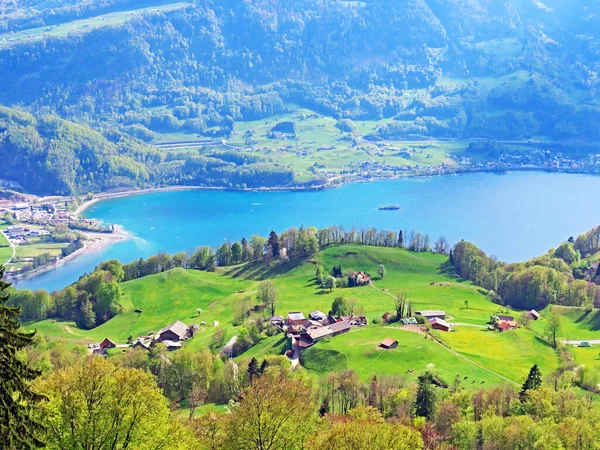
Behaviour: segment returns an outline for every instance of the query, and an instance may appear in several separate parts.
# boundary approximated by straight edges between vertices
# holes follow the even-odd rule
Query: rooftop
[[[164,333],[168,331],[170,331],[174,333],[181,338],[185,336],[187,332],[188,328],[188,326],[184,323],[178,320],[168,325],[162,329],[156,334],[159,335],[159,336]]]
[[[430,311],[417,311],[416,314],[426,317],[435,317],[444,316],[447,314],[443,311],[439,310],[432,310]]]
[[[289,312],[288,315],[288,319],[292,321],[305,320],[305,318],[302,312]]]

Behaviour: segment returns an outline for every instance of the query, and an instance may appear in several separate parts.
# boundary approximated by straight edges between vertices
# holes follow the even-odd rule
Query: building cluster
[[[189,326],[178,320],[161,329],[156,333],[150,333],[149,335],[140,337],[132,344],[132,348],[142,348],[149,351],[156,343],[161,343],[170,351],[176,350],[181,348],[183,342],[194,337],[201,325],[196,324]]]
[[[309,314],[308,320],[302,312],[289,312],[286,319],[281,316],[273,316],[269,318],[269,323],[282,329],[292,341],[292,343],[302,349],[308,348],[323,339],[332,337],[350,331],[352,328],[366,326],[368,320],[363,316],[342,316],[335,318],[328,314],[315,310]]]
[[[8,238],[11,243],[16,244],[22,243],[27,241],[33,237],[48,236],[52,234],[47,230],[42,228],[20,225],[8,226],[5,232],[6,237]]]

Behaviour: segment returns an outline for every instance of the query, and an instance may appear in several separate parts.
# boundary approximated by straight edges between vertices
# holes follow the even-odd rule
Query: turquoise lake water
[[[86,216],[121,225],[134,235],[132,239],[114,244],[97,252],[84,255],[58,268],[34,278],[17,283],[19,288],[57,290],[75,281],[84,273],[90,271],[101,261],[111,259],[127,262],[163,251],[170,253],[192,249],[201,245],[217,246],[227,240],[233,241],[256,234],[267,236],[271,230],[281,231],[291,226],[309,225],[319,227],[342,225],[345,229],[367,227],[392,230],[413,230],[429,233],[433,241],[443,234],[452,244],[461,239],[470,240],[488,253],[506,261],[521,261],[545,252],[567,238],[600,224],[600,177],[532,172],[515,172],[501,175],[485,173],[458,176],[382,181],[350,184],[333,190],[313,192],[259,192],[179,191],[145,194],[99,202],[86,211]],[[378,211],[378,205],[397,204],[403,209],[399,211]]]

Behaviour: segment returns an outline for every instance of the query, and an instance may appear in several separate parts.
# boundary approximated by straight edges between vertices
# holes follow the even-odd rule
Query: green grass
[[[463,387],[481,387],[481,381],[485,379],[486,385],[507,384],[505,380],[458,356],[433,340],[425,339],[423,335],[403,330],[397,327],[369,326],[317,343],[303,354],[302,362],[305,367],[321,375],[329,372],[346,368],[353,368],[365,382],[374,375],[402,375],[414,380],[427,369],[430,364],[435,364],[435,371],[450,385],[458,374],[463,381]],[[379,349],[379,344],[387,337],[398,340],[399,348],[388,350]],[[465,382],[464,376],[469,377]],[[412,373],[407,372],[412,369]]]
[[[237,147],[241,151],[251,150],[252,154],[264,157],[267,161],[276,162],[293,170],[298,181],[305,181],[319,178],[323,170],[335,173],[356,169],[364,161],[380,162],[388,165],[427,166],[442,164],[455,164],[447,154],[464,151],[469,143],[461,141],[450,142],[442,141],[382,141],[377,144],[361,141],[356,148],[349,141],[341,139],[349,133],[343,133],[335,126],[336,119],[318,114],[313,111],[290,104],[287,112],[275,115],[262,120],[236,122],[233,135],[227,142],[227,146],[216,146],[211,149],[231,150],[231,146]],[[297,128],[297,139],[268,139],[267,134],[274,125],[282,121],[293,121]],[[354,134],[357,137],[371,133],[379,126],[391,122],[392,117],[375,121],[355,121],[356,130]],[[155,138],[156,142],[197,139],[197,134],[174,133],[164,134],[158,133]],[[256,142],[249,149],[246,145],[246,132],[253,130],[252,140]],[[415,150],[409,159],[399,155],[401,149]],[[384,172],[377,176],[385,176]]]
[[[538,333],[542,334],[546,325],[546,320],[551,310],[558,312],[561,317],[561,332],[560,334],[563,339],[573,340],[594,339],[600,339],[600,309],[593,309],[557,306],[555,305],[542,311],[541,312],[541,319],[531,323],[532,329]]]
[[[12,248],[8,240],[4,235],[5,234],[0,233],[0,264],[3,264],[9,261],[12,257]]]
[[[573,347],[571,350],[576,362],[579,364],[583,364],[593,369],[600,370],[600,346],[593,346],[585,348],[577,347]]]
[[[558,368],[558,357],[552,348],[532,332],[524,328],[500,333],[481,328],[462,326],[464,327],[455,327],[457,331],[448,333],[440,332],[435,332],[449,347],[470,359],[518,383],[522,383],[531,368],[535,363],[539,366],[543,374],[548,375]]]
[[[445,309],[449,321],[483,326],[491,314],[499,311],[498,306],[489,302],[481,289],[448,273],[446,269],[447,257],[428,253],[415,253],[400,249],[349,245],[330,247],[315,256],[328,270],[334,265],[341,264],[344,271],[351,268],[376,274],[378,265],[383,263],[387,269],[385,280],[374,278],[374,286],[338,289],[328,293],[314,283],[315,263],[295,261],[282,265],[276,262],[249,264],[219,270],[214,273],[177,269],[122,284],[121,313],[106,323],[92,330],[81,330],[71,323],[45,320],[28,325],[28,329],[36,328],[43,334],[75,344],[99,342],[107,336],[118,343],[125,343],[129,334],[135,338],[157,330],[178,318],[188,324],[207,322],[194,339],[184,344],[194,349],[209,346],[216,329],[209,325],[216,319],[228,339],[238,333],[232,323],[236,304],[247,295],[255,300],[258,283],[264,279],[272,279],[279,291],[275,313],[285,316],[289,311],[302,311],[306,315],[313,310],[329,311],[333,300],[339,296],[356,300],[356,312],[363,311],[369,321],[380,318],[385,312],[395,310],[391,294],[402,290],[409,293],[413,309]],[[394,328],[384,328],[370,325],[367,329],[336,337],[315,347],[339,351],[348,347],[348,340],[363,335],[371,347],[361,347],[364,352],[389,335],[408,345],[401,348],[402,360],[391,364],[385,356],[383,366],[375,365],[373,369],[367,364],[372,356],[362,358],[352,352],[346,353],[347,367],[362,371],[360,376],[367,377],[375,370],[385,373],[402,373],[411,368],[421,370],[429,363],[443,366],[439,372],[454,379],[453,367],[466,367],[456,373],[471,372],[476,378],[497,384],[501,379],[450,352],[435,342],[426,341],[419,335]],[[490,369],[518,382],[532,363],[537,361],[546,373],[553,367],[556,359],[553,352],[534,338],[533,333],[523,330],[503,335],[482,333],[476,327],[458,326],[458,332],[442,336],[454,349]],[[288,343],[279,335],[265,339],[241,357],[259,357],[283,353]],[[311,367],[314,374],[322,364],[318,363]],[[196,317],[196,308],[202,308],[201,317]],[[336,359],[324,354],[318,357]],[[465,308],[465,299],[470,307]]]
[[[42,255],[42,254],[47,253],[53,256],[58,256],[62,254],[62,249],[67,247],[70,244],[66,243],[42,243],[38,244],[26,244],[18,245],[16,249],[16,253],[18,257],[25,258],[30,258]]]
[[[220,404],[210,403],[212,404],[201,405],[195,409],[193,417],[195,418],[199,418],[210,412],[227,413],[229,410],[228,405],[224,404]],[[181,419],[189,419],[190,409],[189,407],[182,407],[182,408],[175,410],[174,413],[175,416]]]

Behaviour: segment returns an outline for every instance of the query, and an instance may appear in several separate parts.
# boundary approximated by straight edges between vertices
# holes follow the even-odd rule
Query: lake
[[[600,190],[600,177],[534,172],[514,172],[506,174],[481,173],[457,176],[379,181],[349,184],[333,190],[310,192],[264,192],[184,191],[160,192],[106,200],[92,205],[86,212],[86,216],[121,225],[135,237],[116,243],[97,252],[83,255],[60,267],[31,279],[18,283],[18,288],[57,290],[73,282],[104,260],[117,259],[125,263],[141,257],[148,257],[162,250],[171,253],[206,245],[215,247],[227,240],[233,241],[256,234],[267,236],[271,230],[281,231],[291,226],[310,225],[320,228],[332,225],[342,225],[345,229],[367,227],[392,230],[413,230],[429,233],[433,241],[443,235],[452,243],[464,239],[473,242],[488,253],[506,261],[521,261],[543,253],[567,239],[600,224],[600,209],[597,205],[597,194]],[[398,211],[379,211],[378,206],[397,203],[402,209]]]

